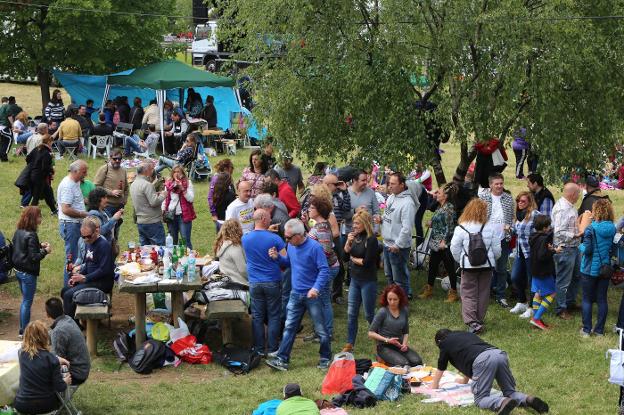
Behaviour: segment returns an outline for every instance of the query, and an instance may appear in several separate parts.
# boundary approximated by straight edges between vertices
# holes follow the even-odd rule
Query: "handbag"
[[[353,355],[350,353],[337,353],[322,383],[322,394],[340,394],[352,389],[353,389],[352,380],[356,373],[356,364]]]
[[[174,222],[176,213],[175,213],[180,202],[180,201],[179,197],[174,210],[171,210],[167,208],[163,213],[163,222],[169,224]]]
[[[611,349],[607,350],[606,355],[608,359],[610,354],[610,375],[608,380],[610,383],[624,387],[624,351],[622,350],[622,346],[624,331],[619,329],[619,349]]]
[[[108,301],[108,296],[101,290],[97,288],[91,287],[87,287],[73,293],[72,302],[78,305],[93,306],[107,305]]]
[[[598,248],[597,239],[594,228],[592,229],[592,233],[595,243],[595,250],[597,251],[601,265],[600,265],[598,278],[602,280],[610,280],[614,274],[614,267],[610,264],[610,259],[608,264],[603,264],[602,257]]]

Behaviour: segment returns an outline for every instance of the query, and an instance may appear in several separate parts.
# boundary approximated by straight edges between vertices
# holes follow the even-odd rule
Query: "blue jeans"
[[[124,150],[125,154],[130,154],[133,152],[143,152],[139,144],[140,138],[135,134],[131,136],[126,135],[124,138]]]
[[[523,253],[518,249],[517,255],[513,263],[511,277],[512,282],[517,301],[520,303],[528,303],[526,292],[527,286],[530,288],[530,282],[532,277],[530,273],[530,258],[525,258]]]
[[[20,134],[16,137],[16,142],[19,144],[25,144],[28,138],[33,135],[33,132],[31,131],[27,131]]]
[[[599,334],[604,334],[604,328],[606,321],[608,311],[607,294],[610,280],[602,279],[582,274],[581,280],[582,286],[582,313],[583,331],[589,334],[592,330],[592,310],[593,302],[596,302],[598,307],[598,315],[596,323],[593,329],[594,333]]]
[[[193,249],[191,239],[192,225],[192,221],[184,222],[181,214],[179,215],[175,215],[175,218],[173,222],[167,224],[168,230],[172,237],[174,245],[178,245],[178,232],[181,237],[185,239],[186,245],[189,249]]]
[[[285,324],[287,315],[287,307],[289,300],[292,287],[291,273],[291,269],[287,268],[282,274],[282,288],[281,292],[282,302],[282,313],[281,311],[282,324]]]
[[[388,284],[397,284],[404,290],[406,294],[411,295],[412,293],[410,279],[410,272],[408,267],[410,248],[399,248],[399,252],[394,253],[389,250],[387,246],[383,246],[384,266],[384,271],[387,278]]]
[[[165,235],[164,228],[161,222],[150,224],[137,224],[138,231],[139,235],[139,241],[140,245],[154,245],[165,246]]]
[[[290,360],[290,355],[295,339],[297,331],[300,326],[304,313],[307,310],[314,325],[314,329],[320,340],[320,346],[319,353],[321,359],[331,359],[331,349],[330,338],[327,332],[323,314],[323,304],[320,296],[316,298],[307,298],[307,293],[299,293],[291,291],[287,307],[287,316],[282,340],[277,355],[281,359],[286,362]]]
[[[347,338],[347,342],[354,346],[358,330],[358,322],[360,305],[363,304],[365,317],[368,323],[371,324],[374,317],[377,294],[377,281],[360,281],[353,277],[350,283],[348,295],[348,315]]]
[[[503,239],[500,243],[501,243],[501,255],[498,260],[496,260],[492,283],[495,291],[496,299],[499,300],[505,299],[505,291],[507,282],[508,272],[508,266],[510,251],[509,242]]]
[[[160,156],[158,164],[155,169],[155,173],[159,173],[167,167],[172,168],[177,164],[179,164],[177,160],[168,157],[162,156]]]
[[[118,211],[122,208],[124,208],[124,204],[116,206],[108,205],[104,210],[109,217],[110,218],[111,217]],[[116,239],[119,239],[119,229],[124,219],[120,219],[116,224],[113,234]]]
[[[556,285],[557,289],[556,296],[557,302],[556,313],[558,314],[564,311],[568,308],[576,304],[576,299],[578,291],[580,268],[580,252],[577,247],[565,247],[561,253],[554,255],[556,275]]]
[[[330,338],[333,334],[333,318],[332,295],[333,281],[340,269],[337,265],[336,267],[329,267],[329,280],[326,286],[321,290],[320,297],[322,301],[323,307],[323,314],[324,320],[326,324],[326,330]]]
[[[32,198],[32,194],[30,190],[26,190],[22,196],[21,195],[21,200],[20,205],[22,206],[26,206],[30,205]]]
[[[76,261],[79,253],[78,242],[81,237],[80,230],[81,224],[78,222],[69,222],[61,220],[59,223],[59,233],[65,244],[65,265],[67,264],[67,258],[70,253],[72,257],[72,262]],[[66,286],[69,279],[69,276],[66,270],[67,267],[65,266],[64,275],[64,286]]]
[[[23,334],[25,328],[28,324],[30,320],[31,308],[36,290],[37,281],[37,277],[33,275],[24,272],[16,271],[16,277],[19,283],[20,289],[22,293],[22,299],[20,311],[19,334]]]
[[[254,350],[260,353],[264,353],[266,347],[269,353],[273,352],[277,350],[281,327],[281,281],[273,282],[250,283],[249,291],[251,299],[252,332],[253,334]],[[265,336],[265,320],[267,323],[267,332]]]

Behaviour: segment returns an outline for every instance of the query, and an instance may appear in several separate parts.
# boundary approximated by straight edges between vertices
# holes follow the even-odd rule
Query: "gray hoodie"
[[[390,247],[395,245],[403,249],[411,247],[412,237],[412,229],[414,225],[416,209],[411,193],[407,190],[397,195],[392,194],[388,197],[382,223],[382,236],[384,240],[384,245]]]

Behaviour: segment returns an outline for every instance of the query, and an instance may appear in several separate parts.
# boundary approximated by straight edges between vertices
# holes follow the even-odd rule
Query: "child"
[[[553,254],[561,252],[561,247],[553,248],[553,232],[551,226],[551,218],[545,215],[537,215],[534,220],[534,227],[535,231],[529,236],[530,254],[530,264],[532,279],[531,291],[535,293],[533,300],[532,306],[534,314],[529,323],[542,330],[547,330],[548,326],[541,319],[554,299],[556,294],[555,273]]]

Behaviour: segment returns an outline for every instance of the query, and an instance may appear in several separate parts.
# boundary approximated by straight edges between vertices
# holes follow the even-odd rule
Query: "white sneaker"
[[[516,303],[516,304],[510,311],[510,313],[515,314],[519,314],[524,313],[527,309],[527,304],[523,303]]]
[[[527,307],[525,311],[519,316],[521,318],[528,319],[532,317],[533,315],[533,309]]]

